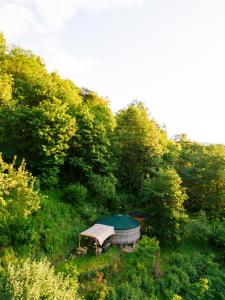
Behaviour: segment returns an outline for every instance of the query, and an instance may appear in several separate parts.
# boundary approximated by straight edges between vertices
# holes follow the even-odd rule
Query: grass
[[[120,251],[118,248],[114,247],[110,249],[100,255],[96,256],[93,254],[87,254],[78,258],[72,258],[65,261],[57,266],[56,270],[59,271],[63,271],[65,268],[76,267],[78,272],[81,274],[83,273],[87,273],[96,271],[101,270],[112,265],[118,259],[120,255]]]

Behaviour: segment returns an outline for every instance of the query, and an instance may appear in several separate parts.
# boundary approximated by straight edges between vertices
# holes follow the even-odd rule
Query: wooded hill
[[[0,299],[81,299],[82,295],[87,299],[117,299],[121,300],[156,299],[225,299],[225,145],[204,145],[188,140],[185,135],[178,135],[172,140],[168,138],[166,131],[150,115],[145,105],[135,101],[114,115],[107,100],[86,88],[79,88],[70,79],[63,79],[55,72],[49,74],[42,59],[29,51],[7,45],[4,36],[0,34],[0,220]],[[134,253],[123,255],[116,248],[93,260],[92,256],[78,260],[71,259],[64,264],[64,260],[76,246],[78,233],[104,215],[115,213],[126,213],[132,209],[140,209],[149,215],[149,230],[139,243]],[[157,258],[160,246],[162,255]]]

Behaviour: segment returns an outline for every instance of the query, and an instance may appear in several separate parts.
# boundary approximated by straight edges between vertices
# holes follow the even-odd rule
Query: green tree
[[[135,192],[139,192],[146,177],[153,172],[154,166],[156,166],[159,159],[165,151],[167,140],[165,132],[158,126],[154,120],[150,119],[147,109],[142,103],[133,103],[126,109],[120,110],[116,116],[116,127],[114,133],[114,155],[116,158],[117,166],[116,175],[119,180],[121,186],[129,189],[129,191]]]
[[[67,104],[71,112],[71,114],[74,109],[76,109],[78,105],[82,103],[82,98],[80,94],[80,90],[71,80],[67,79],[63,79],[55,72],[49,74],[51,84],[49,85],[49,89],[48,94],[49,94],[48,98],[51,97],[55,97],[61,100],[62,102]]]
[[[90,187],[92,191],[92,195],[94,196],[95,202],[97,206],[102,205],[106,208],[112,208],[113,204],[111,203],[113,202],[116,195],[116,179],[113,175],[109,176],[105,176],[93,174],[90,178]]]
[[[18,220],[24,219],[39,208],[39,204],[40,200],[38,192],[35,188],[35,180],[33,176],[26,170],[24,160],[18,168],[15,167],[15,159],[12,164],[4,163],[2,156],[0,156],[0,217],[1,221],[0,228],[0,244],[7,243],[9,238],[9,234],[8,230],[10,225],[18,223]]]
[[[142,200],[148,209],[149,217],[152,233],[156,235],[160,240],[166,242],[170,242],[174,240],[180,240],[182,230],[181,227],[186,217],[183,206],[184,201],[188,198],[184,190],[181,186],[181,180],[180,178],[174,169],[160,169],[157,174],[153,179],[149,179],[145,180],[144,186],[142,192]]]
[[[12,98],[12,86],[13,82],[11,76],[6,74],[0,74],[0,109],[6,107],[11,106],[15,104],[15,102]]]
[[[37,104],[48,97],[49,86],[51,82],[44,64],[43,60],[39,57],[30,52],[17,47],[18,48],[12,48],[7,55],[5,61],[5,66],[4,71],[12,76],[14,84],[13,85],[13,99],[16,99],[20,104],[32,106]]]
[[[111,157],[111,135],[115,126],[115,121],[108,102],[104,99],[91,92],[87,92],[87,95],[82,95],[83,99],[83,103],[78,106],[76,110],[75,108],[71,113],[76,119],[77,123],[77,129],[76,136],[74,136],[71,143],[66,167],[67,173],[71,174],[71,180],[80,180],[83,182],[87,182],[93,173],[106,176],[111,174],[112,170]]]
[[[5,55],[7,47],[6,42],[6,41],[2,32],[0,32],[0,58],[1,58]]]
[[[35,175],[41,176],[41,179],[44,186],[54,186],[58,182],[57,174],[59,171],[59,166],[63,164],[66,153],[69,146],[69,142],[74,135],[76,128],[75,124],[75,119],[68,114],[68,106],[57,99],[45,100],[39,106],[31,108],[23,107],[0,110],[0,117],[2,121],[0,125],[0,147],[3,151],[4,156],[10,160],[15,154],[21,159],[25,158],[28,166]]]
[[[179,142],[182,148],[177,164],[176,168],[183,181],[183,184],[186,188],[189,199],[187,208],[192,212],[206,211],[209,216],[218,216],[222,217],[225,216],[225,147],[222,145],[218,145],[204,146],[197,143],[186,140]]]
[[[49,74],[42,59],[38,56],[35,55],[30,51],[25,50],[18,47],[9,47],[7,46],[3,36],[0,36],[0,57],[2,57],[2,64],[0,58],[0,74],[3,73],[8,75],[13,80],[12,93],[12,98],[16,99],[17,103],[21,105],[36,106],[45,99],[53,99],[54,97],[60,99],[63,103],[67,103],[70,108],[76,107],[82,100],[80,94],[80,89],[74,85],[69,79],[63,79],[55,72]]]
[[[75,273],[65,277],[61,273],[55,274],[54,269],[47,260],[42,260],[38,262],[27,259],[18,263],[15,265],[9,263],[8,270],[8,277],[7,281],[6,292],[10,297],[10,299],[21,300],[39,300],[43,299],[68,300],[78,300],[82,299],[78,294],[78,286],[77,275]]]

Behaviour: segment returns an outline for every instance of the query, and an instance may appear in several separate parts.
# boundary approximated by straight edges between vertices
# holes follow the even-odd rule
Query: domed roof
[[[118,215],[118,214],[116,215],[108,216],[98,221],[97,223],[106,225],[111,226],[113,226],[115,230],[126,230],[133,229],[141,225],[140,224],[140,223],[128,215]]]

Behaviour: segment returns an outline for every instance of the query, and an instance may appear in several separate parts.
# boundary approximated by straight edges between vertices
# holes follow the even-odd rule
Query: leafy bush
[[[225,298],[220,296],[225,294],[225,280],[224,282],[225,275],[224,270],[220,269],[218,265],[214,262],[214,258],[206,255],[201,255],[197,253],[193,253],[192,255],[180,255],[175,254],[170,257],[169,265],[166,271],[164,276],[160,278],[159,284],[160,288],[160,294],[164,295],[168,299],[172,298],[176,294],[182,297],[187,300],[198,299],[204,300],[207,299],[225,299]]]
[[[150,261],[154,260],[158,251],[159,251],[159,242],[155,239],[157,238],[150,238],[146,236],[143,236],[141,240],[138,243],[136,251],[137,256],[144,257],[142,258],[147,259]]]
[[[112,175],[108,176],[104,176],[93,174],[91,177],[90,182],[92,190],[93,196],[95,197],[97,206],[98,205],[101,205],[105,207],[107,207],[114,198],[116,193],[116,187],[115,189],[116,182],[116,178]]]
[[[23,256],[31,255],[39,257],[43,253],[49,254],[55,258],[59,256],[65,256],[75,247],[78,233],[85,227],[85,222],[76,209],[71,205],[60,201],[59,196],[56,191],[55,193],[51,192],[47,196],[41,195],[40,209],[37,212],[22,222],[19,222],[9,228],[12,240],[11,244],[18,253]]]
[[[213,240],[216,245],[217,246],[222,250],[224,250],[225,248],[225,220],[223,221],[218,221],[213,224]]]
[[[180,241],[182,233],[182,226],[185,221],[187,216],[185,214],[183,204],[187,197],[185,191],[181,185],[182,181],[174,169],[170,168],[171,169],[160,169],[154,178],[145,180],[144,187],[142,193],[143,202],[147,206],[149,215],[150,215],[149,220],[151,227],[153,235],[156,235],[159,239],[165,243],[171,243],[175,241]]]
[[[225,257],[224,253],[225,243],[225,221],[216,220],[216,221],[209,220],[206,215],[206,213],[202,212],[195,218],[191,220],[186,224],[185,228],[186,234],[190,237],[194,238],[199,241],[204,241],[206,246],[208,245],[216,247],[221,253],[224,259]]]
[[[135,198],[136,199],[134,195],[125,190],[121,190],[123,191],[117,191],[115,196],[111,204],[110,203],[110,208],[114,210],[118,213],[118,211],[125,212],[127,213],[128,210],[132,208],[132,206],[135,202]],[[139,205],[139,203],[136,204]]]
[[[125,283],[121,283],[117,290],[117,299],[124,300],[138,300],[143,299],[141,300],[146,300],[148,299],[147,297],[140,288],[139,286],[134,287],[131,283],[127,282],[123,282]]]
[[[24,260],[15,265],[9,263],[8,270],[7,282],[5,287],[6,291],[5,294],[11,298],[9,299],[22,300],[39,300],[43,299],[68,300],[77,300],[81,299],[78,295],[78,285],[77,276],[75,273],[70,276],[63,277],[61,273],[55,274],[54,269],[47,260],[42,260],[38,262],[28,260]]]
[[[75,206],[79,206],[85,204],[86,201],[88,196],[88,192],[87,188],[78,182],[77,183],[68,185],[68,186],[64,188],[63,192],[63,196],[66,202],[73,204]]]
[[[208,242],[210,238],[212,235],[212,226],[209,222],[204,212],[201,212],[196,218],[189,220],[185,227],[185,231],[188,237],[191,237],[197,239],[195,240],[200,240],[206,242]]]
[[[87,220],[83,221],[80,217],[77,211],[69,204],[64,203],[59,200],[56,194],[52,193],[47,197],[42,197],[41,208],[39,212],[32,218],[33,228],[38,236],[38,246],[47,253],[52,254],[56,256],[61,253],[65,254],[69,251],[75,246],[76,240],[78,234],[83,228],[86,221]]]
[[[213,222],[212,228],[213,226],[212,235],[212,240],[213,244],[220,253],[220,255],[224,263],[225,263],[225,250],[224,252],[225,246],[225,220],[223,221],[218,221],[214,223]]]
[[[15,158],[12,164],[5,163],[1,155],[0,156],[0,217],[1,221],[0,230],[0,245],[6,245],[11,242],[11,233],[10,226],[16,226],[20,222],[25,222],[27,217],[40,208],[40,197],[38,192],[35,188],[35,180],[33,176],[26,170],[26,166],[24,160],[18,168],[16,168],[15,163],[16,163]]]

